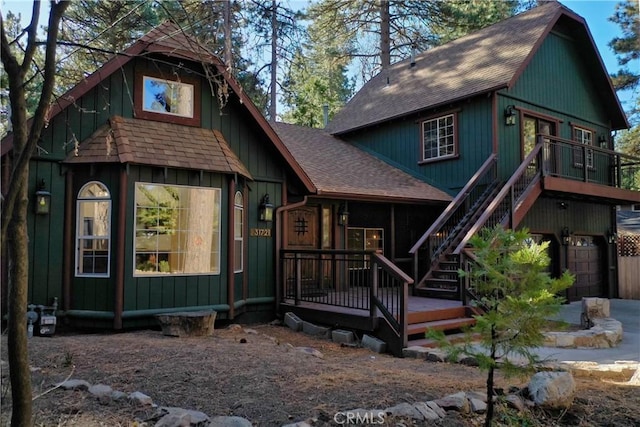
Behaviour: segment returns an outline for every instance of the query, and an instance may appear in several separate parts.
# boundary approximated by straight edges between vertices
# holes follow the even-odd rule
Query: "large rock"
[[[534,375],[529,383],[528,388],[532,401],[537,405],[543,407],[557,409],[562,409],[570,407],[573,401],[576,390],[576,385],[572,375],[568,372],[539,372]]]
[[[161,326],[163,334],[169,336],[181,337],[196,336],[211,336],[214,331],[214,325],[217,313],[214,311],[196,311],[192,312],[178,312],[155,315]]]
[[[588,316],[589,319],[602,318],[610,318],[610,303],[609,299],[604,298],[590,297],[582,297],[582,313]]]

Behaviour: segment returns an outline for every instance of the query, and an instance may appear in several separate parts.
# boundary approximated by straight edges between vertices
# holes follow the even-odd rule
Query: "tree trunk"
[[[232,42],[231,19],[231,0],[225,0],[224,5],[224,35],[225,39],[224,50],[224,56],[225,64],[231,72],[233,67]]]
[[[27,333],[27,320],[26,316],[28,299],[28,257],[27,214],[28,203],[27,190],[27,177],[29,172],[28,167],[20,178],[19,193],[15,203],[13,215],[7,231],[8,238],[11,243],[8,246],[9,279],[8,346],[8,356],[12,397],[12,407],[11,426],[32,426],[32,408],[31,379],[29,365]]]
[[[271,31],[272,35],[271,46],[271,75],[270,94],[269,117],[270,121],[275,121],[277,112],[277,78],[278,56],[277,48],[278,40],[277,31],[278,33],[277,12],[277,8],[278,6],[276,0],[272,0],[271,21]]]
[[[491,427],[494,414],[494,401],[493,397],[494,387],[494,378],[496,355],[496,344],[497,336],[494,324],[491,329],[491,352],[490,356],[492,363],[488,371],[486,386],[487,402],[487,410],[485,420],[485,427]]]
[[[380,9],[380,48],[381,70],[387,69],[390,65],[390,17],[389,0],[381,0]]]

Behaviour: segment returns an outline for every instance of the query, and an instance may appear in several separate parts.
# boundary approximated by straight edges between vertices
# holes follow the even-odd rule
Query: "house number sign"
[[[271,237],[271,229],[269,228],[251,228],[250,231],[250,236],[253,237]]]

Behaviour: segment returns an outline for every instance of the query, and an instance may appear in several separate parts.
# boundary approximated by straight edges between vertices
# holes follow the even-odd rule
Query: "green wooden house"
[[[418,179],[452,196],[452,201],[440,212],[435,205],[412,204],[408,209],[412,217],[404,219],[400,204],[374,205],[345,190],[343,208],[349,212],[344,249],[373,249],[379,253],[371,256],[378,270],[347,263],[348,282],[356,269],[367,269],[369,292],[345,301],[326,293],[312,292],[307,288],[335,270],[342,254],[320,254],[313,265],[299,252],[283,271],[285,281],[282,308],[319,321],[331,310],[330,321],[346,326],[357,321],[333,306],[370,310],[370,323],[358,325],[385,338],[394,351],[412,342],[420,344],[426,326],[451,329],[466,324],[470,309],[464,307],[469,297],[456,271],[469,263],[465,250],[469,238],[481,228],[498,224],[512,228],[528,228],[536,241],[550,241],[551,274],[558,275],[568,268],[577,278],[565,297],[571,301],[587,296],[618,297],[618,278],[616,260],[616,206],[640,201],[639,160],[614,151],[612,134],[629,126],[584,19],[555,1],[546,4],[388,67],[364,85],[322,131],[278,125],[276,131],[319,189],[321,179],[341,179],[342,185],[361,184],[363,166],[344,145],[370,156],[370,168],[380,161],[411,177],[406,184]],[[366,244],[369,230],[372,236],[385,236],[384,244]],[[378,197],[385,197],[386,186],[376,183]],[[386,267],[379,254],[405,275]],[[319,153],[327,147],[335,153],[324,158]],[[389,300],[393,288],[400,296]],[[425,191],[421,196],[437,199]],[[427,217],[439,212],[435,221]]]
[[[119,329],[156,324],[152,315],[175,311],[216,310],[219,318],[273,318],[275,303],[275,257],[273,207],[281,205],[289,193],[310,193],[314,187],[255,106],[221,62],[170,22],[154,29],[53,103],[49,122],[30,165],[29,184],[32,208],[28,220],[30,243],[29,303],[48,305],[57,297],[59,314],[75,326]],[[13,155],[10,135],[2,141],[3,177],[8,177]],[[6,270],[2,282],[6,293]]]

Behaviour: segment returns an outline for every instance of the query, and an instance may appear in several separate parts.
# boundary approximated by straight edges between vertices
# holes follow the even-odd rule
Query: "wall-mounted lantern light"
[[[605,135],[600,135],[598,138],[598,142],[600,147],[602,148],[606,148],[607,146],[607,139]]]
[[[344,204],[341,204],[338,210],[338,223],[339,225],[344,226],[348,224],[348,221],[349,213],[346,209]]]
[[[516,124],[516,120],[517,112],[514,105],[508,105],[505,110],[504,114],[505,118],[505,123],[507,126],[511,126]]]
[[[566,246],[568,246],[570,243],[571,238],[571,234],[568,228],[566,226],[562,228],[561,235],[562,244]]]
[[[39,215],[45,215],[49,214],[50,210],[51,193],[45,190],[45,182],[42,178],[38,185],[38,189],[35,193],[35,213]]]
[[[610,229],[608,230],[607,231],[607,240],[609,244],[614,244],[616,243],[618,239],[618,235]]]
[[[269,194],[265,194],[262,198],[259,207],[259,220],[265,222],[269,222],[273,221],[273,214],[274,206],[270,203]]]

